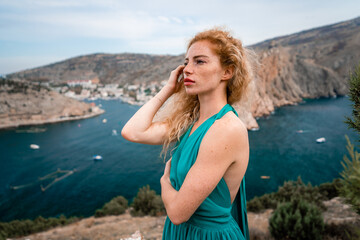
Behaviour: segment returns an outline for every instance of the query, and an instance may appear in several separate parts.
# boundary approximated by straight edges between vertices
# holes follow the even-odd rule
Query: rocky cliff
[[[261,65],[257,72],[255,97],[253,102],[252,109],[254,116],[260,116],[263,114],[269,114],[274,108],[287,104],[292,104],[298,102],[303,98],[333,97],[347,94],[348,84],[347,82],[349,73],[356,65],[360,63],[360,17],[352,20],[309,30],[265,41],[252,46],[258,55]]]
[[[272,39],[250,46],[257,54],[259,64],[256,69],[254,81],[247,101],[236,106],[242,118],[250,128],[258,127],[254,117],[270,114],[275,108],[288,104],[295,104],[305,98],[334,97],[338,95],[345,95],[347,91],[347,77],[349,73],[360,60],[360,17],[354,19],[293,34]],[[70,59],[57,63],[8,75],[9,78],[34,81],[63,82],[76,79],[98,79],[102,83],[113,83],[128,84],[163,80],[168,78],[170,71],[183,62],[184,55],[174,56],[135,54],[94,54]]]
[[[16,127],[24,125],[37,125],[47,123],[51,123],[86,118],[98,115],[104,112],[103,110],[93,105],[71,99],[38,84],[21,81],[16,81],[1,79],[0,82],[0,129],[5,128]]]

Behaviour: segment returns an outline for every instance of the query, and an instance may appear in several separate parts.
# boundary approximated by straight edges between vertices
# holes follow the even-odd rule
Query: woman
[[[251,78],[250,66],[247,57],[247,50],[243,48],[241,42],[231,36],[228,32],[217,29],[211,29],[197,34],[189,43],[184,64],[177,67],[171,74],[167,83],[156,96],[139,109],[123,128],[122,133],[123,137],[130,141],[147,144],[163,144],[165,154],[171,143],[176,143],[172,153],[172,157],[166,164],[163,176],[160,181],[161,185],[161,194],[167,213],[163,234],[163,239],[249,239],[246,211],[245,186],[244,176],[247,167],[249,156],[249,148],[247,130],[234,109],[231,105],[241,99]],[[163,121],[153,121],[155,115],[163,104],[171,95],[173,100],[162,108],[162,112],[168,113]]]

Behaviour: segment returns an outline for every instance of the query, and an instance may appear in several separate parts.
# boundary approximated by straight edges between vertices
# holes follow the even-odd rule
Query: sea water
[[[64,215],[69,216],[90,216],[114,197],[122,195],[131,201],[141,187],[148,185],[160,195],[160,181],[165,165],[160,157],[161,146],[142,145],[126,141],[120,134],[122,128],[127,121],[139,108],[116,100],[97,100],[95,104],[101,104],[106,113],[89,119],[45,125],[37,127],[24,127],[17,129],[0,131],[0,221],[8,221],[16,219],[34,218],[40,215],[46,217]],[[351,116],[351,106],[347,97],[332,99],[307,100],[296,106],[285,106],[278,109],[270,116],[258,119],[260,129],[256,131],[249,131],[250,149],[250,158],[246,178],[247,199],[274,191],[287,180],[296,180],[300,175],[305,183],[310,182],[315,185],[337,178],[342,168],[340,163],[346,151],[345,133],[354,143],[359,137],[343,123],[345,116]],[[50,185],[56,176],[52,175],[57,169],[74,171],[66,177]],[[316,143],[316,138],[325,137],[326,143]],[[31,149],[30,144],[37,144],[40,149]],[[100,155],[103,160],[94,160],[94,155]],[[40,178],[45,176],[49,176],[44,181]],[[44,192],[41,187],[49,186]],[[56,177],[62,177],[64,172]]]

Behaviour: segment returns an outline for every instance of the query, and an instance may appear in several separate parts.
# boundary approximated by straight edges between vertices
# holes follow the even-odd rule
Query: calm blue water
[[[126,104],[116,100],[107,101],[99,100],[97,104],[101,103],[107,113],[94,118],[45,126],[47,131],[38,133],[26,133],[13,130],[0,131],[0,150],[2,154],[0,161],[0,221],[9,221],[14,219],[33,218],[39,215],[46,217],[62,215],[91,216],[95,211],[115,196],[122,195],[131,200],[136,194],[139,188],[147,184],[160,195],[160,185],[159,180],[162,175],[164,167],[163,161],[159,156],[162,146],[151,146],[132,143],[123,139],[120,134],[121,128],[139,107]],[[247,183],[247,199],[273,191],[286,180],[294,180],[300,175],[305,182],[310,181],[313,185],[333,180],[342,168],[340,162],[346,152],[344,135],[348,134],[354,143],[358,136],[343,123],[344,115],[350,116],[351,110],[349,99],[344,98],[311,100],[297,106],[287,106],[276,110],[275,114],[258,120],[260,127],[259,131],[249,133],[251,153],[249,165],[246,177]],[[59,169],[66,170],[77,169],[74,174],[56,183],[44,192],[41,191],[39,182],[25,188],[14,190],[9,187],[35,182],[41,177]],[[323,144],[317,144],[314,139],[324,137],[328,140]],[[98,153],[104,160],[95,162],[92,157]],[[30,149],[29,144],[36,144],[41,147],[37,150]],[[117,130],[120,135],[112,136],[113,129]],[[270,176],[270,179],[259,179],[263,175]],[[296,133],[301,129],[304,133]],[[43,186],[52,181],[46,181]],[[108,122],[103,123],[104,117]]]

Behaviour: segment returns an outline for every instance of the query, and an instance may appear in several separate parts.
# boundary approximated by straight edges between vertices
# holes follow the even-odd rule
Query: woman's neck
[[[206,95],[199,95],[198,97],[200,105],[199,117],[198,121],[201,123],[221,110],[223,106],[227,104],[227,101],[226,94],[217,94],[212,96]]]

